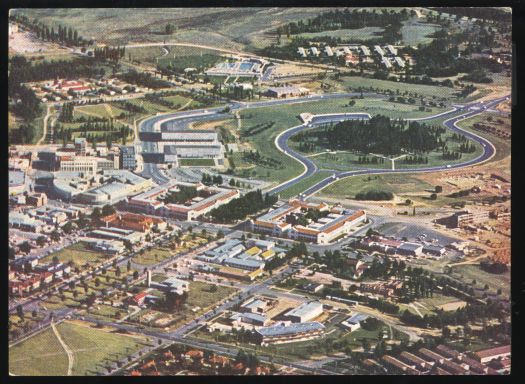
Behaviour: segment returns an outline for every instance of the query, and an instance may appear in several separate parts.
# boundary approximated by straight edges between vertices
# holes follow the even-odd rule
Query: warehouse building
[[[309,95],[309,90],[303,87],[285,86],[281,86],[279,87],[272,87],[267,90],[266,93],[267,96],[277,98],[281,98]]]
[[[323,307],[322,303],[316,301],[307,302],[302,304],[298,307],[289,311],[284,315],[288,318],[294,323],[304,323],[309,321],[319,316],[323,313]]]

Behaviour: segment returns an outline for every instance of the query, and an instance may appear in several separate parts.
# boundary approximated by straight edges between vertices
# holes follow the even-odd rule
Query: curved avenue
[[[476,158],[462,163],[422,168],[411,168],[395,170],[387,169],[372,169],[349,171],[340,171],[322,180],[309,188],[300,195],[303,199],[309,197],[342,178],[366,174],[407,173],[445,171],[449,169],[456,169],[483,163],[491,159],[495,155],[496,150],[493,144],[488,140],[474,133],[464,130],[457,125],[457,122],[466,119],[483,112],[509,98],[508,96],[486,102],[485,104],[473,103],[478,109],[450,118],[442,123],[450,130],[460,133],[482,145],[483,149],[483,153]],[[295,133],[312,128],[314,124],[316,125],[335,121],[348,120],[348,114],[333,114],[329,116],[323,116],[323,121],[310,124],[305,124],[291,128],[280,133],[275,140],[276,147],[283,153],[299,162],[303,165],[304,170],[300,175],[282,183],[268,191],[268,193],[277,193],[292,186],[303,179],[312,175],[318,171],[317,166],[308,158],[290,149],[287,144],[287,140]],[[439,114],[422,118],[406,119],[410,121],[430,120],[456,112],[458,108],[453,109]],[[353,114],[352,118],[367,118],[357,113]],[[479,109],[479,105],[484,106]],[[469,106],[464,107],[466,110]]]

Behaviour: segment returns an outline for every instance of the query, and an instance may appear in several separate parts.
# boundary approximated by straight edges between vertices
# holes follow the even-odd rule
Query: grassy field
[[[510,272],[503,274],[492,274],[484,271],[477,265],[461,265],[452,267],[452,276],[458,278],[466,283],[471,284],[474,279],[476,282],[475,288],[483,288],[486,283],[489,287],[490,292],[494,293],[497,289],[501,289],[503,294],[506,296],[510,295]]]
[[[489,133],[476,130],[472,128],[473,124],[478,123],[493,125],[493,123],[488,122],[486,119],[489,114],[484,114],[480,115],[477,115],[467,119],[458,122],[458,126],[471,132],[488,139],[496,148],[496,152],[495,156],[490,161],[498,161],[510,155],[511,151],[511,140],[501,138]],[[498,117],[505,121],[506,123],[510,125],[510,118]]]
[[[198,167],[212,167],[216,164],[215,163],[213,159],[200,158],[197,158],[193,159],[181,159],[179,163],[180,163],[181,166]]]
[[[73,261],[74,265],[81,266],[87,263],[94,264],[101,262],[106,258],[104,254],[100,252],[95,252],[88,249],[86,244],[82,242],[79,242],[63,249],[57,252],[55,252],[41,259],[41,263],[50,263],[56,255],[58,258],[59,262],[66,263]]]
[[[67,374],[68,360],[65,352],[51,329],[48,329],[14,346],[9,348],[9,372],[16,375],[37,376],[57,376]]]
[[[208,307],[225,298],[237,290],[234,288],[217,285],[217,291],[213,292],[210,292],[210,288],[213,284],[210,284],[198,281],[191,281],[190,284],[190,289],[188,294],[188,298],[186,303],[190,308],[198,306],[204,309]]]
[[[332,172],[324,171],[319,171],[313,175],[286,189],[279,193],[280,199],[287,199],[295,196],[304,191],[318,182],[324,179],[329,176]]]
[[[103,370],[106,363],[119,360],[133,353],[147,345],[145,339],[133,337],[112,333],[86,326],[79,325],[74,323],[65,322],[57,325],[57,329],[64,342],[74,353],[73,375],[93,375]],[[68,359],[66,354],[52,330],[49,329],[9,349],[10,372],[17,375],[40,375],[49,376],[53,375],[60,376],[66,375],[67,371]]]
[[[206,53],[203,54],[195,53],[192,55],[185,55],[185,56],[174,54],[170,54],[163,57],[157,59],[158,66],[162,68],[170,67],[174,69],[178,72],[182,71],[186,68],[197,68],[198,72],[214,66],[217,63],[222,60],[222,57],[216,54]]]
[[[419,44],[429,44],[433,39],[427,35],[429,35],[439,30],[440,26],[436,24],[422,23],[412,19],[404,22],[401,30],[403,43],[406,45],[416,46]]]
[[[337,88],[345,90],[355,90],[359,87],[393,91],[399,90],[400,94],[406,93],[416,93],[423,96],[434,98],[435,97],[438,101],[442,98],[455,99],[454,93],[457,91],[453,88],[419,84],[414,84],[369,78],[357,76],[341,76],[339,80],[326,80],[325,82]]]
[[[278,133],[296,125],[300,124],[299,114],[306,112],[317,114],[342,112],[366,112],[372,115],[381,114],[394,118],[405,117],[418,117],[427,116],[430,112],[421,112],[416,107],[402,104],[398,104],[378,99],[357,99],[355,106],[349,107],[347,99],[326,99],[321,101],[304,102],[291,105],[283,105],[243,110],[240,114],[242,121],[243,130],[247,129],[256,125],[274,122],[272,127],[254,135],[245,138],[261,155],[281,161],[281,167],[277,169],[256,165],[250,172],[255,172],[256,177],[272,181],[282,182],[300,174],[303,168],[299,163],[277,150],[273,141]]]
[[[359,176],[346,178],[338,181],[330,185],[321,192],[322,195],[326,195],[331,197],[338,196],[342,197],[347,196],[353,198],[357,193],[372,190],[378,190],[400,194],[398,193],[421,191],[434,187],[408,174],[402,174],[398,175],[371,175],[369,181],[367,176]]]
[[[376,38],[381,35],[384,29],[379,27],[364,27],[366,28],[354,29],[342,29],[325,31],[313,33],[302,33],[294,36],[311,39],[314,39],[318,37],[323,37],[327,36],[332,37],[338,37],[346,41],[352,40],[366,40]]]
[[[138,255],[133,258],[133,262],[143,265],[149,265],[156,264],[165,260],[175,255],[169,249],[165,248],[158,247],[154,247],[154,248],[144,251],[144,253]]]

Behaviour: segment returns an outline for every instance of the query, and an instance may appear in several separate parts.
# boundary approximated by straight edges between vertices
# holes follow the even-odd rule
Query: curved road
[[[443,124],[450,130],[457,132],[482,145],[483,153],[474,159],[457,164],[428,167],[396,169],[363,169],[348,171],[333,171],[332,175],[322,180],[309,188],[300,195],[301,198],[306,198],[318,192],[334,182],[346,177],[369,174],[400,173],[431,172],[462,168],[485,162],[494,156],[495,148],[491,142],[480,136],[457,127],[457,122],[483,112],[510,98],[510,96],[500,98],[483,103],[476,102],[463,106],[455,106],[450,110],[437,114],[420,118],[407,119],[407,121],[425,121],[450,116]],[[357,113],[337,113],[312,116],[309,121],[281,132],[275,139],[275,145],[281,152],[302,164],[304,168],[303,173],[270,189],[266,192],[273,194],[278,193],[311,176],[319,170],[316,164],[309,158],[291,149],[287,143],[291,136],[301,131],[311,129],[323,124],[352,119],[370,119],[370,114],[359,112]],[[160,125],[168,124],[184,129],[192,122],[217,119],[224,115],[224,106],[219,107],[157,115],[144,120],[139,124],[139,133],[160,131]],[[231,113],[244,109],[263,107],[275,105],[292,104],[329,99],[345,98],[359,96],[361,93],[342,93],[318,95],[287,99],[253,102],[239,102],[233,101],[228,104]],[[169,177],[162,173],[156,163],[145,163],[143,174],[152,178],[159,184],[163,184],[169,181]],[[142,149],[143,153],[155,152],[157,144],[151,141],[142,141]],[[362,95],[368,97],[386,98],[386,96],[370,93]],[[458,116],[451,116],[457,113],[465,111]]]
[[[487,161],[494,156],[496,150],[492,143],[486,139],[473,133],[464,130],[457,126],[457,122],[481,113],[509,98],[503,97],[488,102],[484,104],[476,103],[435,115],[407,120],[412,121],[420,121],[429,120],[450,115],[462,110],[469,111],[451,118],[442,123],[449,129],[458,132],[483,146],[483,153],[474,159],[456,164],[428,167],[396,169],[364,169],[349,171],[333,171],[332,175],[322,180],[306,190],[301,194],[302,198],[306,198],[318,192],[334,182],[346,177],[368,174],[401,173],[430,172],[443,171],[471,166]],[[289,129],[278,135],[275,140],[276,147],[283,153],[301,163],[305,169],[302,174],[275,187],[267,192],[274,194],[278,193],[311,176],[317,172],[318,168],[312,160],[289,148],[287,141],[293,135],[301,131],[311,129],[322,124],[352,119],[368,119],[371,115],[360,113],[351,114],[335,114],[314,116],[311,121]]]

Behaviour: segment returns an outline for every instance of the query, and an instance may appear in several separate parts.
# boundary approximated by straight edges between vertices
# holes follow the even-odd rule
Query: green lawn
[[[321,193],[331,197],[336,196],[353,198],[357,193],[372,190],[378,190],[400,194],[401,193],[424,191],[425,189],[434,188],[431,185],[416,178],[408,174],[390,175],[371,175],[369,181],[367,176],[356,176],[343,179],[336,182],[323,189]]]
[[[137,338],[115,333],[111,333],[90,327],[67,322],[63,322],[56,327],[64,342],[74,352],[74,361],[72,373],[74,376],[93,375],[104,370],[104,366],[108,362],[120,359],[133,353],[147,345],[143,338]],[[49,329],[9,349],[10,372],[17,375],[51,375],[62,376],[67,374],[68,359],[66,354],[52,330]]]
[[[421,23],[412,19],[413,20],[408,20],[403,23],[403,27],[401,29],[403,43],[406,45],[415,46],[419,44],[429,44],[433,39],[427,36],[439,30],[440,26],[436,24]]]
[[[181,159],[180,162],[179,162],[181,166],[200,167],[211,167],[215,165],[215,163],[213,159],[200,158],[196,158],[194,159]]]
[[[72,261],[76,266],[81,266],[87,263],[94,264],[100,263],[106,259],[105,255],[100,252],[95,252],[88,249],[86,244],[82,242],[79,242],[63,249],[59,251],[53,253],[41,259],[40,262],[44,264],[52,262],[53,258],[56,256],[60,262],[65,263]]]
[[[341,29],[333,30],[311,33],[302,33],[294,36],[306,38],[311,39],[328,36],[334,38],[338,37],[344,40],[353,40],[351,39],[365,40],[377,38],[382,32],[385,29],[378,27],[365,27],[358,29]]]
[[[490,292],[495,293],[496,289],[501,289],[503,294],[506,296],[510,295],[510,272],[502,274],[492,274],[484,271],[477,265],[461,265],[452,267],[452,276],[458,278],[466,283],[471,284],[474,279],[476,283],[475,287],[482,288],[487,284],[488,284]]]
[[[133,258],[133,261],[138,264],[146,265],[150,265],[158,263],[169,258],[173,256],[173,253],[169,249],[165,248],[156,247],[149,250],[144,251],[143,255],[138,255]]]
[[[68,360],[65,352],[51,329],[48,329],[14,346],[9,348],[9,372],[16,375],[35,376],[57,376],[67,374]]]
[[[281,165],[278,169],[257,165],[249,171],[249,176],[255,176],[259,178],[277,182],[282,182],[298,175],[302,172],[303,168],[301,164],[280,152],[275,146],[274,140],[278,133],[301,123],[298,117],[301,113],[306,112],[317,114],[352,112],[365,112],[372,115],[381,114],[394,118],[421,117],[436,112],[420,112],[416,106],[388,102],[380,99],[357,99],[355,106],[349,107],[347,99],[328,99],[320,101],[305,102],[289,105],[283,105],[267,107],[251,108],[240,112],[243,129],[266,123],[275,122],[272,127],[256,134],[245,138],[262,156],[281,161]],[[236,174],[241,176],[243,171],[239,169]]]
[[[329,175],[333,173],[326,171],[319,171],[313,175],[286,189],[279,193],[279,197],[282,199],[286,199],[297,196],[299,193],[303,192],[313,185],[329,176]]]
[[[91,116],[93,117],[98,116],[104,118],[114,118],[118,116],[123,112],[126,113],[126,111],[117,107],[114,105],[107,103],[103,103],[101,104],[81,106],[76,106],[74,112],[76,118],[82,116],[86,117]]]
[[[455,99],[454,93],[458,91],[453,88],[419,84],[414,84],[369,78],[358,76],[342,76],[337,80],[326,80],[325,82],[342,89],[352,89],[354,90],[360,87],[391,91],[399,91],[401,96],[405,92],[414,93],[439,100],[443,98],[451,99]]]
[[[196,281],[191,281],[190,284],[190,289],[188,294],[188,298],[186,303],[189,308],[193,307],[198,306],[204,309],[208,307],[225,298],[237,290],[235,288],[217,285],[217,291],[213,292],[210,292],[210,288],[213,285],[204,282]]]

